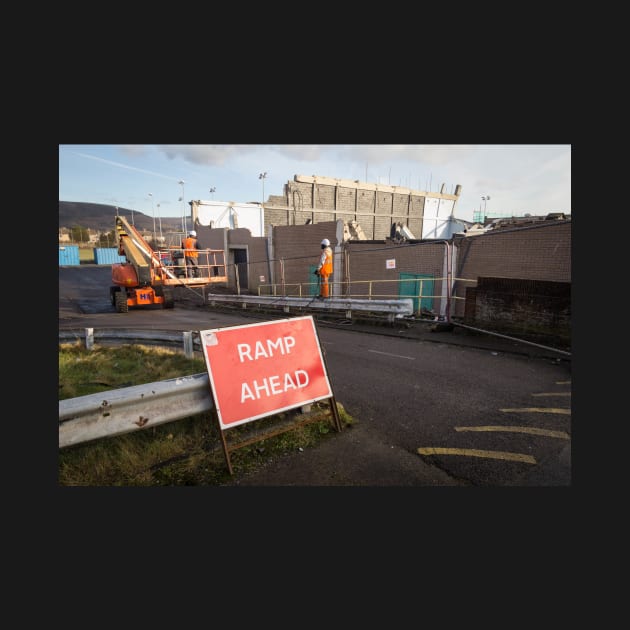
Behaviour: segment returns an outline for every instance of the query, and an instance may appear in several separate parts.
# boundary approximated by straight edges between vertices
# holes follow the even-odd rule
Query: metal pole
[[[259,174],[259,179],[263,180],[262,181],[262,197],[263,197],[261,205],[263,205],[264,207],[264,202],[265,198],[264,193],[264,181],[267,176],[267,172],[264,172]]]
[[[161,220],[160,205],[159,203],[157,204],[158,212],[159,225],[160,237],[160,241],[162,244],[163,240],[162,225]]]
[[[151,199],[152,208],[153,224],[153,241],[157,240],[156,239],[156,232],[155,213],[153,201],[153,197],[152,193],[148,193],[148,195]]]
[[[182,205],[182,227],[184,235],[184,238],[186,235],[186,222],[184,210],[184,205]],[[185,192],[184,184],[185,184],[184,180],[179,180],[179,182],[178,182],[182,187],[182,196],[180,200],[182,201],[182,204],[184,204]]]

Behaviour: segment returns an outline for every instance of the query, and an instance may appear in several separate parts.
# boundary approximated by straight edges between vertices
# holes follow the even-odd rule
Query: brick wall
[[[456,239],[454,243],[455,281],[454,295],[450,302],[450,315],[489,330],[501,330],[544,336],[570,337],[571,221],[554,221],[539,225]],[[198,228],[201,246],[224,249],[223,238],[229,238],[228,247],[246,246],[248,250],[249,291],[257,293],[261,276],[265,277],[263,284],[270,284],[270,269],[279,295],[283,292],[282,281],[287,295],[308,294],[308,285],[318,282],[310,271],[318,262],[323,237],[330,239],[334,252],[333,295],[371,296],[386,299],[398,297],[400,289],[400,274],[404,273],[433,278],[432,311],[443,315],[447,304],[444,274],[447,245],[442,241],[409,241],[398,244],[389,239],[337,242],[344,222],[339,220],[303,224],[274,226],[272,230],[271,260],[267,261],[267,238],[253,236],[244,228],[235,230]],[[235,283],[233,274],[229,274],[231,286]],[[270,294],[269,288],[261,294]]]
[[[456,282],[454,290],[455,300],[455,310],[450,311],[453,316],[464,316],[464,300],[467,288],[475,286],[479,277],[494,277],[537,280],[557,282],[571,282],[571,222],[566,220],[553,223],[502,231],[457,239],[457,261]]]
[[[401,273],[429,276],[434,279],[433,299],[433,310],[439,311],[442,305],[442,296],[445,252],[445,244],[441,242],[416,242],[395,244],[390,241],[348,241],[345,246],[346,250],[346,280],[350,294],[357,296],[366,295],[371,288],[372,293],[387,296],[380,299],[396,299],[399,295]],[[369,285],[367,281],[372,281]]]
[[[247,291],[254,294],[258,294],[258,287],[262,284],[268,284],[270,279],[266,237],[252,237],[250,230],[246,228],[229,229],[225,228],[211,228],[207,226],[197,226],[198,241],[202,248],[220,249],[225,251],[226,271],[228,279],[227,287],[236,290],[236,274],[234,264],[234,249],[245,249],[247,258]]]
[[[442,306],[442,299],[445,247],[443,242],[422,242],[397,245],[389,241],[347,241],[337,248],[332,281],[334,296],[350,295],[359,297],[371,294],[386,299],[398,298],[401,273],[428,275],[434,279],[434,310]],[[311,267],[317,264],[321,250],[320,243],[323,238],[329,238],[334,249],[339,222],[335,221],[297,226],[277,226],[273,228],[274,258],[273,265],[276,284],[284,280],[286,285],[317,282],[310,272]],[[395,268],[389,268],[387,261],[395,261]]]
[[[571,334],[571,283],[522,279],[479,277],[476,287],[467,288],[464,322],[470,325],[489,329],[493,331],[516,335],[540,341],[561,342],[569,342]]]
[[[306,225],[284,226],[274,226],[273,231],[273,237],[274,249],[273,253],[275,282],[279,284],[284,280],[285,285],[296,285],[300,283],[315,283],[318,279],[310,273],[310,267],[317,265],[321,252],[321,242],[324,238],[328,238],[334,251],[337,244],[338,221],[328,221]],[[338,264],[334,264],[333,281],[343,273],[342,269],[338,269]],[[296,295],[291,291],[287,290],[287,295]],[[308,288],[302,287],[303,291]]]

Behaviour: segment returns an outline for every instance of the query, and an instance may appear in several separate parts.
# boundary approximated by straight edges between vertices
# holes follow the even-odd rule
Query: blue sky
[[[59,144],[59,200],[109,204],[132,209],[157,217],[180,217],[185,210],[182,201],[201,200],[259,202],[270,195],[281,195],[285,183],[296,175],[314,175],[387,184],[437,192],[444,182],[446,192],[452,193],[458,183],[463,187],[455,212],[456,218],[473,220],[473,212],[485,208],[488,213],[545,215],[550,212],[571,213],[571,144],[433,145],[303,145],[79,145]]]

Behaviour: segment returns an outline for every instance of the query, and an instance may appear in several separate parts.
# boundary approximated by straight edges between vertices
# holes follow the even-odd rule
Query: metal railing
[[[449,278],[435,277],[436,278],[359,280],[351,281],[329,281],[331,297],[354,298],[373,300],[395,300],[403,298],[410,298],[418,305],[414,312],[415,316],[421,314],[423,300],[434,299],[446,301],[448,310],[448,302],[456,297],[450,295],[450,291],[446,290],[440,294],[425,292],[425,284],[432,286],[436,283],[449,280]],[[317,282],[304,282],[300,283],[277,283],[263,284],[258,287],[258,296],[266,295],[273,297],[311,297],[317,294],[319,285]],[[401,286],[410,286],[413,283],[418,283],[418,292],[401,294],[400,290]],[[397,287],[395,292],[383,291],[383,285]],[[458,279],[464,281],[468,280]]]
[[[95,331],[94,328],[86,328],[82,330],[59,330],[59,343],[69,343],[83,341],[87,349],[91,349],[95,342],[143,344],[157,345],[180,348],[187,358],[192,358],[195,351],[202,351],[198,332],[192,331],[143,330],[111,329],[103,328]]]
[[[223,250],[206,249],[197,250],[198,256],[196,265],[197,267],[197,277],[207,279],[223,282],[227,281],[226,270],[225,254]],[[155,250],[155,257],[159,259],[160,263],[173,277],[180,278],[192,277],[192,272],[190,266],[187,266],[183,249],[175,247],[166,248]]]

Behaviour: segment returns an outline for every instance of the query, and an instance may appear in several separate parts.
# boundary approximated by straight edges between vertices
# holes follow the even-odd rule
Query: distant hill
[[[92,203],[59,201],[59,228],[66,228],[79,227],[101,231],[110,231],[115,229],[116,206]],[[133,222],[136,227],[141,230],[153,230],[153,217],[138,211],[125,208],[118,206],[118,214]],[[182,217],[161,217],[162,231],[174,231],[181,230],[182,222]],[[159,229],[159,218],[156,214],[156,229]]]

